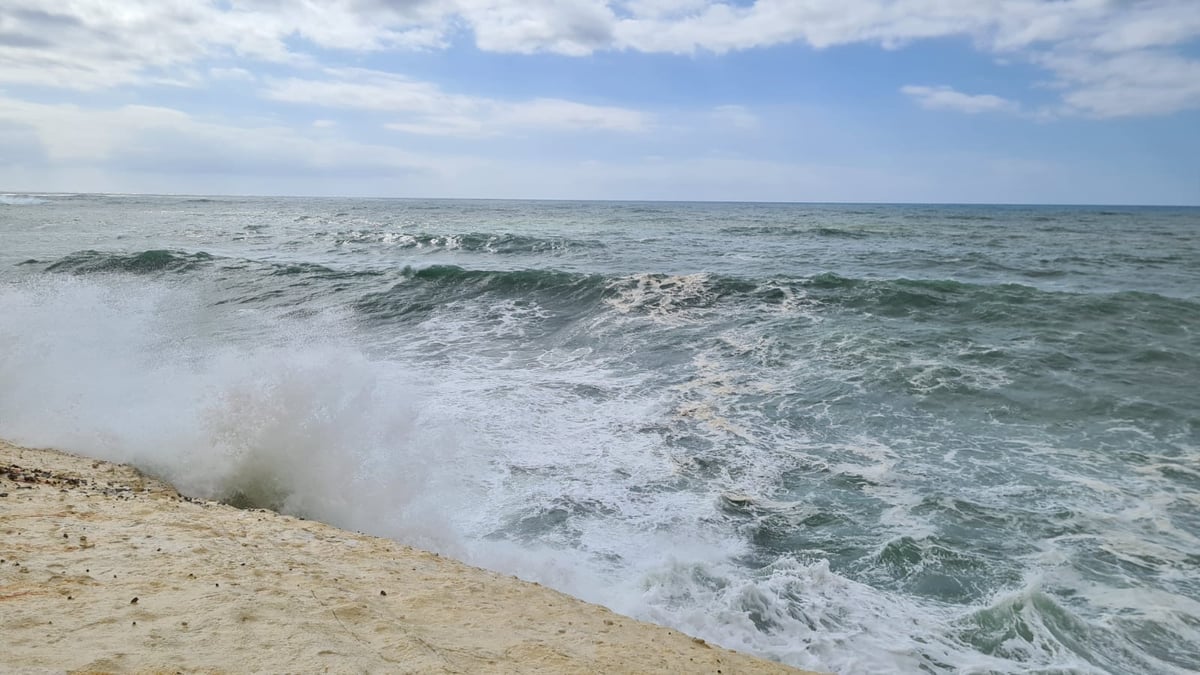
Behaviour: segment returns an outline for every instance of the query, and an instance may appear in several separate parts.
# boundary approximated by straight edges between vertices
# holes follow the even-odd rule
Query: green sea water
[[[275,508],[390,537],[549,585],[629,614],[785,663],[845,673],[968,672],[1186,673],[1200,670],[1200,208],[743,204],[10,195],[0,197],[0,437],[136,463],[194,494]]]

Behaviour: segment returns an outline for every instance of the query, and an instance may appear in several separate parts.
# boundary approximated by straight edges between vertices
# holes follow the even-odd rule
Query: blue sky
[[[760,0],[734,3],[705,0],[467,0],[183,1],[76,0],[58,7],[28,0],[0,0],[0,190],[466,197],[848,201],[1200,204],[1200,3],[1184,0]]]

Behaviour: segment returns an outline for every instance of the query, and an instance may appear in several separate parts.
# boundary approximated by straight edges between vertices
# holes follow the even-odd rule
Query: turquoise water
[[[276,508],[391,537],[541,582],[630,614],[786,663],[841,672],[1193,672],[1200,664],[1200,208],[640,203],[21,195],[0,197],[0,437],[136,463],[199,495]]]

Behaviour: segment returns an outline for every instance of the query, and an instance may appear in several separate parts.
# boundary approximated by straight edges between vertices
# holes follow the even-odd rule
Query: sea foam
[[[0,288],[0,435],[26,445],[51,446],[139,466],[174,483],[187,494],[277,509],[439,551],[481,566],[535,580],[628,614],[671,626],[716,643],[806,667],[844,672],[945,671],[980,672],[1044,667],[1096,673],[1103,669],[1079,657],[1055,632],[1073,614],[1041,592],[1037,577],[975,605],[951,605],[853,581],[820,556],[755,551],[750,541],[757,518],[780,518],[778,502],[758,500],[764,514],[729,513],[724,494],[761,490],[793,463],[739,444],[723,448],[725,467],[699,470],[655,430],[690,409],[680,403],[705,404],[714,443],[734,438],[718,422],[728,415],[723,388],[746,378],[701,358],[696,386],[663,389],[572,348],[549,349],[530,367],[497,368],[495,359],[473,358],[465,348],[439,359],[435,344],[483,344],[520,328],[503,320],[508,312],[539,316],[532,304],[487,303],[492,320],[456,322],[436,312],[421,324],[379,340],[349,310],[329,309],[294,319],[279,309],[216,302],[212,279],[97,275],[31,276]],[[828,461],[830,471],[866,482],[864,494],[896,505],[886,513],[898,531],[917,531],[909,509],[916,499],[896,476],[902,469],[889,447],[864,441],[844,448],[845,462]],[[997,646],[986,653],[963,641],[986,642],[994,632]]]

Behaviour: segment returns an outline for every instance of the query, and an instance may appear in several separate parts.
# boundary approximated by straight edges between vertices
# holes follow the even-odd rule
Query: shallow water
[[[0,436],[28,444],[53,446],[138,464],[197,494],[274,507],[431,548],[733,647],[801,666],[845,672],[1189,672],[1200,668],[1200,366],[1200,209],[1169,208],[639,203],[11,195],[0,201]]]

